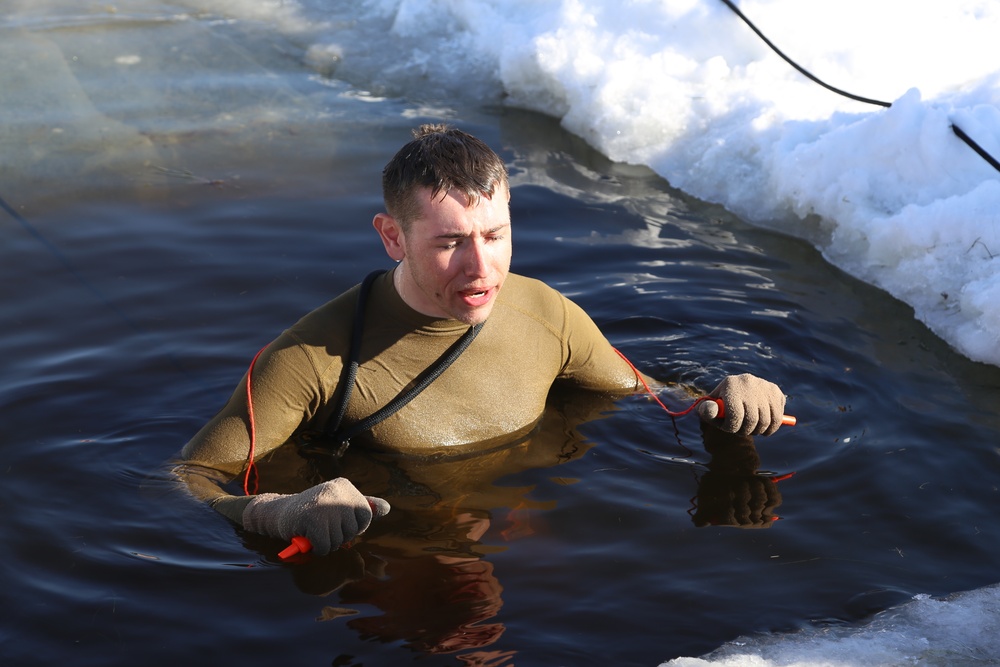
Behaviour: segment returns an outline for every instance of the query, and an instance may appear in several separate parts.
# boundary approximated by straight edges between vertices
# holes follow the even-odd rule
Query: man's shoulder
[[[517,274],[509,274],[501,291],[497,303],[500,312],[507,317],[527,317],[562,330],[566,317],[568,300],[557,290],[540,280]]]
[[[307,313],[284,332],[305,345],[328,345],[333,339],[349,335],[353,321],[356,307],[359,288],[355,286]]]
[[[528,300],[557,303],[562,301],[565,297],[559,292],[541,280],[519,274],[509,273],[500,294],[498,301],[502,303],[511,303],[518,304]]]

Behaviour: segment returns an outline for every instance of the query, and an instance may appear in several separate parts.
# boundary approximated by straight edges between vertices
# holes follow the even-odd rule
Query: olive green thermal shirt
[[[541,281],[509,274],[488,319],[476,339],[444,373],[405,407],[355,440],[354,444],[402,454],[431,455],[460,450],[527,429],[541,416],[552,383],[561,379],[583,388],[612,393],[625,393],[637,390],[637,375],[618,355],[584,310]],[[359,285],[303,317],[264,350],[252,370],[252,405],[256,434],[256,459],[279,447],[300,431],[324,431],[333,417],[342,387],[340,383],[347,360]],[[394,399],[468,330],[468,324],[425,316],[408,307],[396,292],[390,272],[379,277],[372,286],[367,305],[357,378],[342,427],[361,421]],[[235,475],[244,467],[250,444],[246,376],[222,410],[186,445],[182,454],[184,462]]]

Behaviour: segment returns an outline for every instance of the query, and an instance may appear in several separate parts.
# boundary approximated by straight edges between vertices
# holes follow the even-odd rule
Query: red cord
[[[709,396],[704,396],[696,400],[693,404],[683,411],[677,412],[673,412],[667,408],[650,388],[634,365],[617,349],[613,348],[618,355],[628,364],[644,387],[649,395],[672,417],[676,417],[685,415],[692,411],[696,406],[705,401],[714,401],[718,406],[718,413],[716,418],[721,419],[725,416],[726,407],[722,399]],[[793,426],[797,424],[796,416],[784,414],[781,419],[781,425]]]
[[[715,401],[716,399],[706,396],[699,398],[689,407],[679,412],[674,412],[667,408],[664,404],[648,385],[640,372],[625,355],[616,348],[613,348],[615,351],[633,371],[647,392],[663,409],[666,413],[672,417],[678,417],[683,416],[691,412],[699,404],[707,400]]]
[[[249,432],[249,448],[243,484],[243,488],[245,495],[252,495],[257,493],[258,487],[258,475],[254,460],[255,456],[256,440],[256,431],[254,414],[253,410],[252,387],[252,377],[253,369],[259,357],[266,347],[266,346],[255,355],[248,369],[247,376],[246,390]],[[251,475],[253,478],[253,487],[252,492],[250,487],[251,481]]]

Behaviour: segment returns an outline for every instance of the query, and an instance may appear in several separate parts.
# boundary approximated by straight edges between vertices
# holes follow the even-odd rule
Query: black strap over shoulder
[[[339,429],[353,391],[359,364],[361,342],[364,326],[364,318],[369,293],[372,285],[377,278],[384,274],[386,270],[377,270],[368,274],[361,284],[355,311],[354,321],[349,350],[348,363],[344,368],[341,384],[344,388],[332,422],[327,429],[330,434],[336,433]]]
[[[382,421],[394,414],[411,401],[436,379],[460,356],[476,337],[485,323],[474,324],[439,358],[421,374],[410,388],[402,391],[385,406],[366,418],[346,428],[341,429],[341,423],[345,414],[356,382],[364,324],[364,318],[369,294],[374,281],[386,271],[380,270],[370,273],[362,282],[356,307],[348,360],[341,381],[343,388],[339,402],[326,434],[332,441],[333,448],[323,447],[324,451],[339,457],[345,453],[352,438],[369,430]],[[315,444],[307,448],[315,451]]]

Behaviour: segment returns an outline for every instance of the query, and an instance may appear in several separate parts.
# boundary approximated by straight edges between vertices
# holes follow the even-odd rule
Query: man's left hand
[[[712,401],[704,401],[697,407],[701,418],[724,431],[746,435],[771,435],[781,426],[785,403],[785,397],[778,385],[749,374],[742,374],[727,377],[708,395],[713,398],[721,398],[724,403],[724,417],[718,420],[718,405]]]

